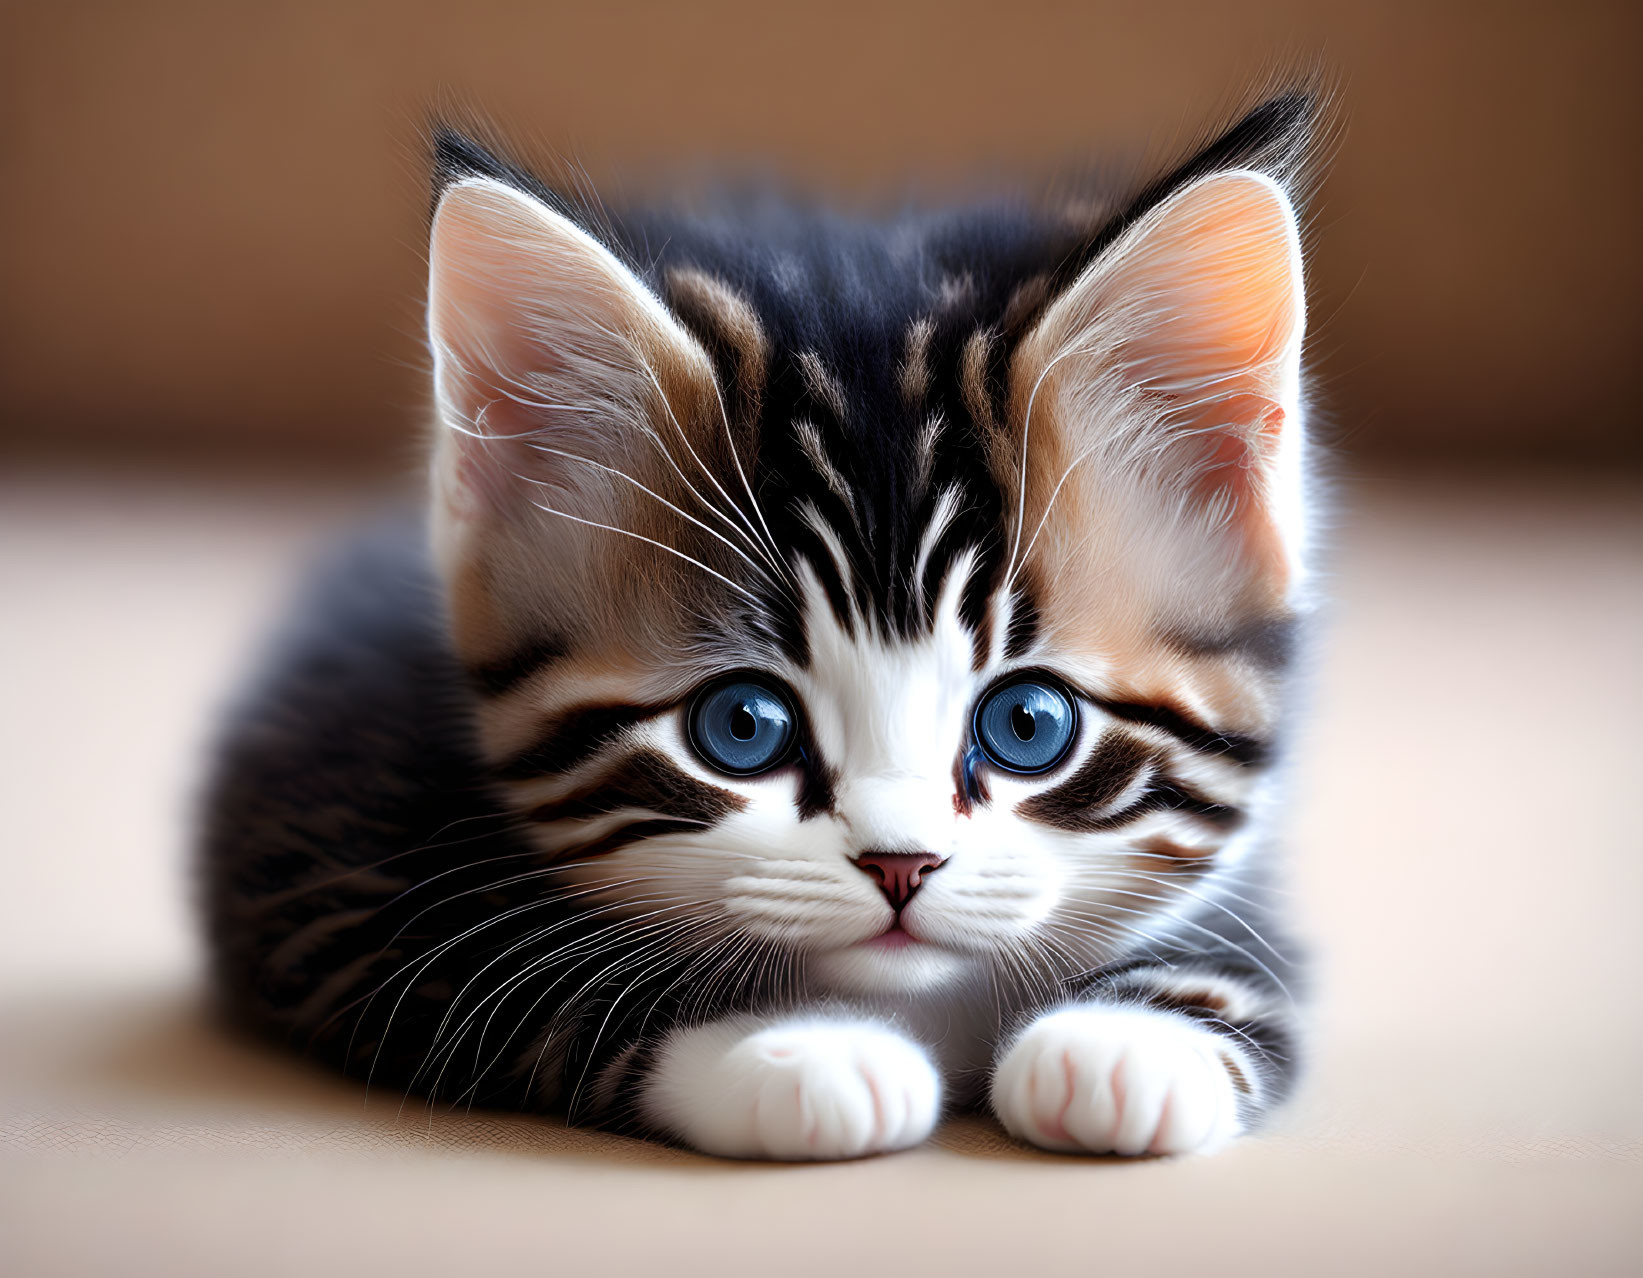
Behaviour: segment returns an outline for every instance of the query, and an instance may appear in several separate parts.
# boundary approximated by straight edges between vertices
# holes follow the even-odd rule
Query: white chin
[[[866,943],[851,946],[813,956],[809,968],[811,975],[822,985],[840,992],[869,993],[909,992],[930,988],[953,980],[964,971],[967,961],[960,955],[932,944],[916,943],[888,949]]]

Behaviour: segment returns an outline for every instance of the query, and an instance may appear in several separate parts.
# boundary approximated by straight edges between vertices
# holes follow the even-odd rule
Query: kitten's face
[[[479,679],[481,743],[552,871],[543,890],[570,893],[657,949],[784,967],[841,992],[910,991],[963,976],[1083,972],[1131,946],[1211,874],[1228,871],[1259,791],[1279,691],[1280,643],[1298,592],[1300,276],[1293,217],[1279,188],[1253,173],[1205,178],[1163,202],[1067,279],[963,255],[933,232],[913,261],[856,244],[810,258],[774,251],[714,264],[686,241],[650,291],[594,239],[531,197],[482,178],[451,186],[436,218],[431,313],[444,434],[436,472],[436,535],[458,648]],[[1065,227],[1039,245],[1046,270],[1068,257]],[[841,264],[859,273],[841,293]]]

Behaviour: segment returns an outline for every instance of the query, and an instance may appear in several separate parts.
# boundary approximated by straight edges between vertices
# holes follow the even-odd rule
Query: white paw
[[[1047,1014],[1029,1027],[1004,1055],[992,1079],[992,1106],[1005,1127],[1019,1139],[1050,1150],[1130,1155],[1205,1152],[1224,1143],[1239,1131],[1236,1096],[1224,1040],[1182,1018],[1135,1008],[1074,1007]]]
[[[867,1023],[812,1021],[765,1025],[744,1021],[680,1031],[666,1045],[644,1096],[651,1119],[703,1152],[732,1157],[789,1160],[841,1159],[906,1148],[926,1139],[939,1115],[941,1085],[934,1066],[921,1048],[889,1030]]]

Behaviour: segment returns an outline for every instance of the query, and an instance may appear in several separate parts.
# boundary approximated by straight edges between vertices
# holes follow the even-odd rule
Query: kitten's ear
[[[713,390],[709,357],[641,281],[595,238],[541,201],[493,179],[472,177],[447,186],[434,213],[430,254],[429,323],[438,409],[444,429],[436,465],[438,497],[457,519],[496,517],[528,503],[587,508],[589,499],[608,489],[608,470],[634,455],[659,405]]]
[[[1063,430],[1076,437],[1081,425],[1111,431],[1117,417],[1132,460],[1227,519],[1261,567],[1286,580],[1292,578],[1300,550],[1300,360],[1305,314],[1301,251],[1295,212],[1282,186],[1257,171],[1231,171],[1200,178],[1150,210],[1129,228],[1048,308],[1024,348],[1046,387],[1061,395]]]

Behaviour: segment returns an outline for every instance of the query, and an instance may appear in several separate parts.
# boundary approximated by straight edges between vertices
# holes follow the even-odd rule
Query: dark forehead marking
[[[1015,596],[1005,638],[1005,657],[1014,660],[1025,656],[1037,641],[1041,627],[1041,614],[1036,597],[1036,585],[1032,575],[1024,570],[1018,574],[1014,588]]]
[[[972,630],[971,647],[971,668],[973,673],[980,674],[986,667],[992,651],[995,613],[992,607],[988,606],[982,609],[977,626]]]
[[[1007,540],[1008,504],[989,468],[1008,423],[1008,368],[1020,341],[1054,298],[1131,225],[1189,182],[1210,172],[1249,168],[1285,178],[1304,149],[1313,114],[1309,95],[1292,91],[1273,98],[1138,191],[1125,183],[1075,182],[1058,205],[1020,197],[955,209],[873,218],[802,208],[764,191],[678,208],[633,209],[618,215],[556,192],[523,167],[448,129],[436,135],[437,193],[449,182],[478,173],[512,184],[579,222],[680,310],[710,345],[739,444],[746,438],[752,488],[779,556],[828,561],[799,516],[809,498],[837,533],[849,563],[843,591],[893,630],[908,634],[929,624],[911,569],[938,493],[956,487],[964,498],[962,526],[949,545],[982,547],[984,560],[964,597],[965,616],[978,627],[998,575],[992,557]],[[797,657],[806,647],[797,598],[743,566],[732,566],[786,652]],[[856,493],[856,521],[800,456],[791,423],[814,414],[828,454]],[[921,403],[904,394],[908,334],[927,316],[931,331],[915,376]],[[929,467],[916,440],[932,413],[946,423]],[[672,272],[696,273],[695,282],[668,288]],[[741,493],[734,475],[715,476],[726,492]],[[829,375],[804,378],[807,355]]]
[[[757,420],[753,488],[782,555],[810,560],[824,579],[832,572],[832,557],[801,517],[813,505],[844,550],[844,580],[827,585],[830,602],[865,611],[894,634],[922,633],[930,626],[929,593],[911,579],[924,531],[942,491],[958,490],[962,515],[944,533],[928,579],[939,579],[968,545],[979,548],[982,560],[963,597],[965,620],[973,631],[983,628],[988,594],[1000,581],[995,559],[1008,544],[1012,502],[994,471],[1009,421],[1009,371],[1016,349],[1051,301],[1122,228],[1168,191],[1158,186],[1139,204],[1092,190],[1082,213],[1023,202],[877,220],[788,207],[776,202],[695,217],[644,215],[615,224],[629,258],[647,262],[653,277],[693,271],[712,278],[752,310],[769,352]],[[803,628],[796,601],[762,585],[753,588],[769,611],[790,614],[775,625],[794,645]],[[820,473],[794,432],[797,422],[809,422],[831,466]],[[938,446],[926,457],[918,442],[932,415],[944,422]],[[735,377],[737,361],[721,361],[721,373]]]
[[[995,207],[878,222],[786,209],[742,226],[707,218],[623,223],[676,296],[688,295],[686,320],[719,335],[715,364],[730,379],[751,360],[724,357],[724,332],[749,326],[726,321],[725,294],[744,302],[756,314],[764,375],[756,426],[754,492],[781,555],[810,561],[836,614],[865,613],[894,634],[920,633],[930,625],[930,591],[972,545],[981,555],[960,602],[971,631],[985,630],[1004,537],[1005,501],[992,472],[1009,348],[1048,280],[1086,232],[1024,206]],[[797,656],[804,638],[796,601],[763,583],[752,584],[790,656]],[[961,514],[941,536],[922,584],[912,572],[941,494],[955,489]],[[801,516],[813,506],[844,553],[845,571]],[[818,451],[830,465],[815,466]]]

